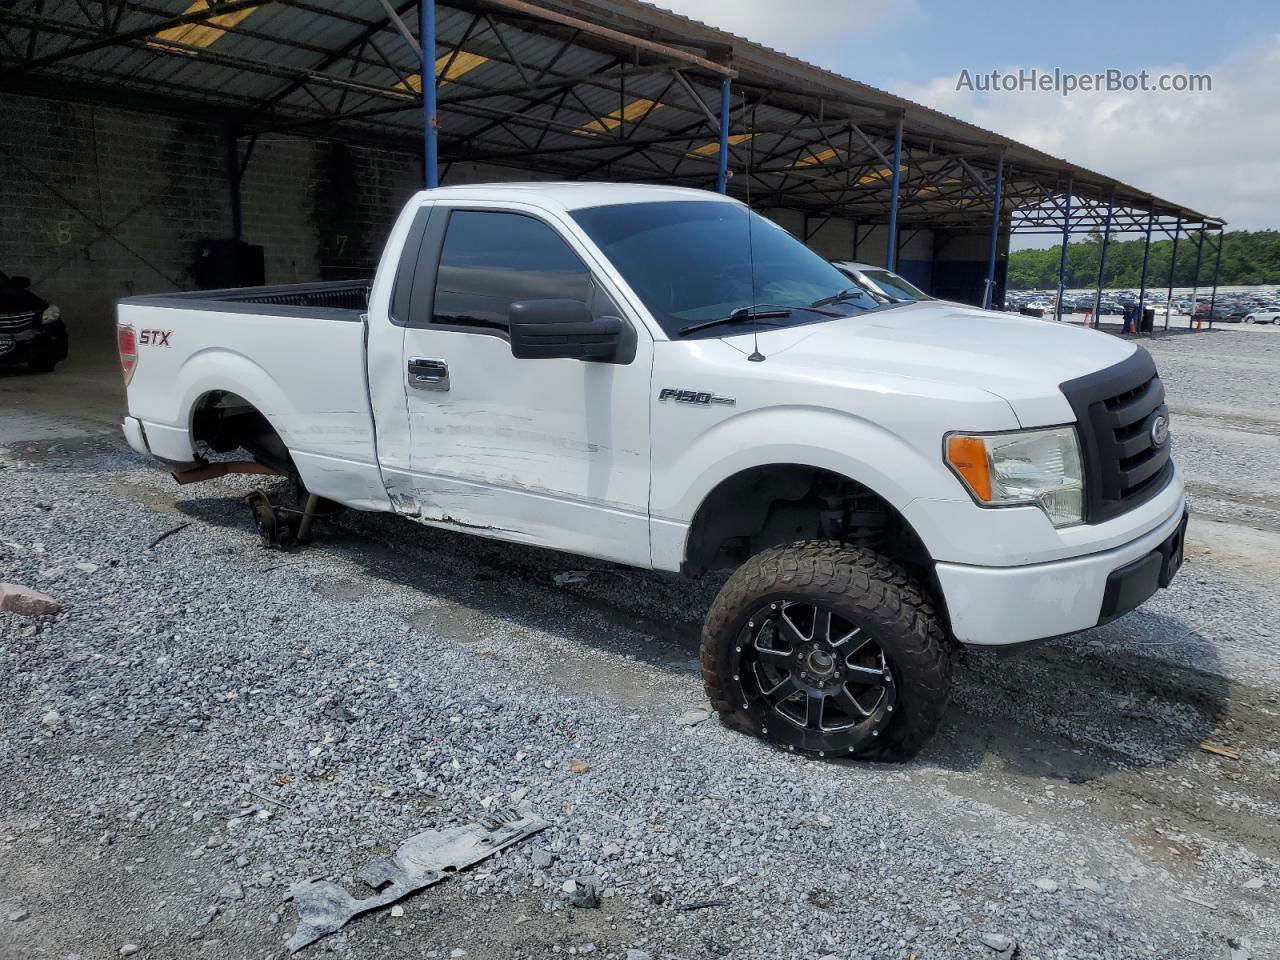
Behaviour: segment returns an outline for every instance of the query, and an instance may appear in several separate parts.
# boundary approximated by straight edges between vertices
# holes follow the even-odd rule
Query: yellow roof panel
[[[637,98],[621,108],[588,123],[574,131],[581,135],[594,136],[612,131],[625,123],[636,121],[650,112],[662,108],[662,104],[646,98]]]
[[[452,82],[489,61],[489,57],[466,51],[459,51],[455,57],[452,52],[436,58],[435,69],[438,83]],[[421,93],[421,74],[417,73],[394,85],[393,89],[404,90]]]
[[[702,145],[696,148],[688,154],[692,157],[714,157],[718,154],[719,148],[719,140]],[[730,135],[728,139],[731,146],[737,146],[752,139],[753,134],[737,134]]]
[[[202,21],[179,25],[158,32],[153,36],[156,40],[196,47],[207,48],[223,36],[227,29],[234,27],[255,11],[258,7],[247,7],[229,13],[212,16]],[[192,14],[211,8],[210,0],[195,0],[185,9],[184,14]],[[156,47],[165,44],[151,44]]]
[[[821,164],[833,159],[840,155],[842,151],[834,147],[829,147],[816,153],[810,151],[807,155],[802,157],[793,164],[794,167],[806,167]]]

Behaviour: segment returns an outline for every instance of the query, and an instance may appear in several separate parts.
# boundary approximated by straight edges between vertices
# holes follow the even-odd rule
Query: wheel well
[[[695,578],[711,570],[735,567],[766,548],[802,540],[834,540],[871,549],[906,568],[939,597],[932,558],[914,529],[888,501],[864,485],[832,471],[798,464],[783,464],[754,467],[723,480],[700,505],[690,528],[682,571]]]
[[[247,450],[257,461],[289,475],[295,470],[287,447],[265,416],[243,397],[228,391],[213,391],[202,396],[193,409],[191,430],[192,440],[198,454],[209,452],[224,453],[239,449]]]

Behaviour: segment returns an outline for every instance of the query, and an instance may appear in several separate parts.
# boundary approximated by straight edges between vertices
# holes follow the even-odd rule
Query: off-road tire
[[[702,673],[708,698],[726,723],[792,751],[813,755],[883,761],[904,761],[918,752],[936,732],[946,711],[951,687],[951,644],[926,590],[900,567],[873,552],[836,542],[803,541],[762,551],[742,565],[722,587],[705,619],[700,655]],[[749,617],[772,602],[821,603],[872,636],[892,673],[896,700],[873,735],[799,744],[758,700],[750,703],[736,674],[740,656],[738,644]]]

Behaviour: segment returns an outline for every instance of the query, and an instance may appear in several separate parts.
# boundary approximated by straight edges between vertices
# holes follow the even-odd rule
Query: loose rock
[[[991,932],[985,932],[980,935],[980,940],[985,946],[998,953],[1006,954],[1011,956],[1016,946],[1016,941],[1005,935]]]
[[[697,707],[684,712],[676,719],[676,723],[681,726],[692,727],[697,725],[709,719],[711,713],[709,709],[704,707]]]
[[[0,583],[0,610],[26,616],[53,616],[61,610],[61,604],[51,596],[30,588],[10,583]]]

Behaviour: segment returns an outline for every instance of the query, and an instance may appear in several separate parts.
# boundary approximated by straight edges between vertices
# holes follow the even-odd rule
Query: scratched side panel
[[[413,454],[410,476],[389,480],[395,501],[416,511],[420,520],[484,530],[493,536],[646,566],[650,563],[648,520],[649,468],[648,398],[652,344],[642,340],[633,363],[621,365],[562,360],[519,360],[513,357],[508,342],[500,337],[437,329],[406,331],[406,348],[416,355],[448,360],[450,381],[449,391],[410,390],[408,401]]]

